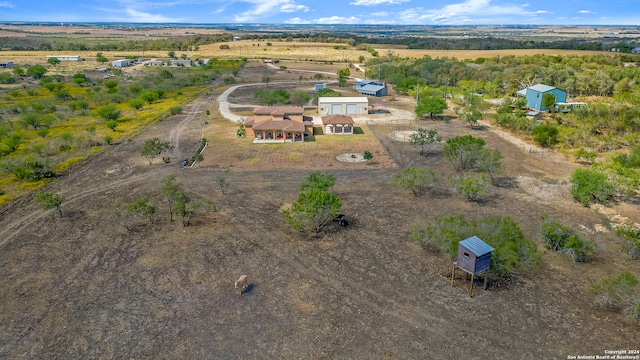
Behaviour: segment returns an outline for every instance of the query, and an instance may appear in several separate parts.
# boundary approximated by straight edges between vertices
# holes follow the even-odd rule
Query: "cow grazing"
[[[242,275],[235,283],[235,289],[237,290],[238,294],[241,294],[248,288],[249,284],[246,275]]]

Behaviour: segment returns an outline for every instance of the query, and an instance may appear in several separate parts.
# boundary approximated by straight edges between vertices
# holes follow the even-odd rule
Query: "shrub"
[[[546,124],[542,124],[534,127],[532,131],[533,138],[535,142],[544,147],[553,147],[557,143],[557,139],[559,132],[558,128],[554,126]]]
[[[228,44],[222,44],[218,47],[223,50],[227,50],[231,48],[230,47]]]
[[[22,160],[6,161],[1,165],[5,170],[14,174],[17,178],[28,181],[36,181],[45,178],[50,178],[54,176],[54,172],[49,165],[48,161],[37,158],[33,156],[25,156]]]
[[[554,251],[558,251],[565,254],[577,262],[586,262],[595,250],[595,243],[591,240],[584,240],[572,229],[556,221],[546,221],[541,224],[541,233],[544,239],[551,247]]]
[[[490,272],[502,277],[506,277],[516,272],[534,268],[538,263],[540,256],[534,241],[525,237],[524,234],[515,221],[508,217],[490,216],[478,219],[467,219],[463,213],[451,216],[439,216],[427,223],[417,222],[412,225],[410,239],[424,247],[430,245],[440,250],[451,258],[456,258],[459,242],[472,236],[477,236],[495,249],[492,254]]]
[[[170,110],[171,115],[176,115],[182,113],[182,108],[178,106],[174,107],[173,106]]]
[[[487,190],[486,192],[487,186],[486,177],[483,173],[480,177],[466,175],[462,177],[450,179],[451,184],[455,187],[456,191],[467,201],[475,202],[480,201],[488,195]]]
[[[637,277],[626,270],[616,276],[604,278],[599,282],[590,287],[590,292],[595,296],[594,301],[599,305],[613,310],[620,311],[636,320],[640,320],[640,282]]]
[[[438,175],[434,170],[426,168],[406,168],[401,172],[395,175],[394,176],[391,185],[402,189],[411,190],[416,197],[419,197],[427,188],[432,186],[438,182]]]
[[[616,228],[616,234],[623,239],[623,248],[630,256],[634,260],[640,259],[640,229],[634,229],[628,226],[624,226]]]
[[[594,170],[586,169],[576,169],[570,177],[571,187],[571,193],[573,197],[585,206],[588,206],[590,202],[594,201],[602,203],[605,202],[613,197],[615,190],[614,186],[607,180],[607,175]]]
[[[105,121],[105,126],[113,131],[117,131],[115,130],[118,125],[118,122],[115,120],[110,120],[106,122]]]
[[[373,154],[370,151],[366,150],[365,150],[363,154],[363,158],[366,160],[371,160],[373,158]]]
[[[141,109],[144,105],[144,100],[143,100],[139,98],[134,98],[136,99],[130,99],[128,102],[129,106],[137,110]]]

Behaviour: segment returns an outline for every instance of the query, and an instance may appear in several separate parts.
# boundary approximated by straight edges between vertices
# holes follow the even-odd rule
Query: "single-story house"
[[[254,115],[246,119],[244,124],[247,131],[247,136],[254,136],[254,143],[296,142],[302,142],[306,136],[311,136],[313,133],[313,124],[308,118],[303,115],[305,108],[298,106],[269,106],[254,109]]]
[[[640,47],[636,47],[632,49],[631,48],[631,53],[634,54],[640,54]]]
[[[46,56],[47,61],[48,60],[52,58],[56,58],[61,61],[81,61],[81,57],[80,56],[70,55],[52,55],[50,56]]]
[[[9,68],[13,67],[13,63],[12,61],[9,61],[5,62],[1,62],[0,64],[0,68]]]
[[[542,106],[542,100],[545,94],[550,93],[554,95],[556,103],[561,103],[566,101],[567,95],[566,91],[559,89],[555,87],[542,84],[537,84],[516,92],[516,95],[526,97],[526,107],[533,110],[540,111],[549,111],[546,107]]]
[[[173,66],[192,66],[192,60],[188,59],[171,59],[170,61],[170,65]]]
[[[130,59],[119,59],[121,60],[116,60],[112,61],[112,66],[115,67],[127,67],[132,65],[132,63]]]
[[[144,65],[149,66],[164,66],[165,64],[164,60],[160,59],[151,59],[143,63]]]
[[[322,121],[324,132],[324,134],[353,134],[354,121],[351,116],[341,115],[330,115],[328,116],[322,116]]]
[[[385,96],[388,94],[386,83],[382,83],[371,80],[360,80],[362,81],[355,82],[352,89],[359,91],[360,94],[364,96],[372,96],[376,97]]]
[[[368,114],[368,101],[367,97],[318,97],[318,113],[322,116],[341,114],[345,115]]]

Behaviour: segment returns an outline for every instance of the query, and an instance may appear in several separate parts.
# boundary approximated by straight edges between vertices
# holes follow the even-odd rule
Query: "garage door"
[[[333,104],[332,107],[332,114],[342,114],[342,105],[340,104]]]
[[[357,112],[357,105],[355,104],[347,104],[346,113],[349,114],[356,114]]]

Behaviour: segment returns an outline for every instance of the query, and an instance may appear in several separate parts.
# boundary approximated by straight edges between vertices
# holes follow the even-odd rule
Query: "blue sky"
[[[401,25],[410,24],[433,25],[531,24],[547,25],[640,25],[640,0],[634,0],[99,0],[0,0],[0,21],[87,22],[129,22],[226,23],[337,24],[392,24]]]

